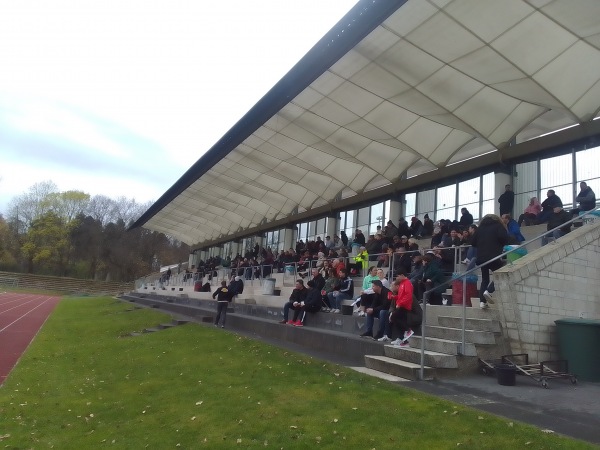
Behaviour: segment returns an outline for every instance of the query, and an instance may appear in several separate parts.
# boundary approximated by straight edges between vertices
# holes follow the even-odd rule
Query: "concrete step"
[[[384,354],[391,358],[416,364],[420,364],[421,360],[421,352],[420,348],[416,348],[416,342],[412,342],[412,337],[410,343],[411,347],[398,347],[390,344],[384,346]],[[425,351],[425,365],[434,368],[454,369],[458,368],[458,363],[456,355],[449,354],[432,351]]]
[[[465,323],[466,329],[470,330],[487,331],[495,333],[501,333],[501,328],[498,320],[488,319],[466,318]],[[462,320],[460,317],[438,316],[438,324],[445,327],[458,328],[462,328]]]
[[[177,326],[176,324],[172,323],[162,323],[158,325],[158,328],[163,329],[171,328]]]
[[[463,313],[462,305],[453,306],[449,306],[427,305],[427,318],[440,317],[438,316],[462,317]],[[499,311],[496,309],[489,308],[485,310],[479,309],[479,301],[478,299],[475,307],[466,307],[464,310],[467,318],[492,319],[499,320]]]
[[[420,365],[415,363],[396,359],[386,356],[365,355],[365,366],[370,369],[411,380],[420,380]],[[435,378],[435,369],[425,366],[424,369],[424,379],[431,379]]]
[[[456,340],[451,340],[442,338],[426,337],[425,340],[425,350],[452,355],[458,355],[461,342]],[[462,354],[465,356],[477,356],[477,350],[474,344],[467,341],[465,344],[465,348]],[[414,335],[410,340],[410,345],[416,348],[420,348],[423,337]]]
[[[172,319],[172,323],[176,325],[183,325],[189,323],[189,320],[181,319]]]
[[[445,339],[462,342],[462,328],[453,328],[438,326],[426,325],[426,337]],[[465,341],[471,343],[481,345],[492,345],[496,344],[496,341],[494,333],[486,331],[470,330],[465,330]]]
[[[162,328],[154,327],[149,327],[151,328],[146,328],[142,331],[145,333],[150,333],[157,332],[162,330]]]

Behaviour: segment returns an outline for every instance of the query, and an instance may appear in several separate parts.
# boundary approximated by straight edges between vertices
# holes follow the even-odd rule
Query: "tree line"
[[[151,203],[139,204],[135,200],[123,197],[112,199],[101,195],[93,196],[81,191],[59,191],[53,182],[46,181],[34,184],[27,192],[12,199],[5,217],[0,213],[0,270],[7,271],[113,281],[131,281],[157,270],[162,265],[187,261],[191,247],[166,235],[141,228],[127,231],[128,227],[148,209]]]

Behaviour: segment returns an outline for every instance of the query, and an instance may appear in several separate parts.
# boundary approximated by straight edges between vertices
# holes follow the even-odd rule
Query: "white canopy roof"
[[[378,1],[360,2],[310,53],[134,225],[169,234],[190,245],[214,243],[267,228],[273,221],[294,223],[294,215],[344,199],[359,198],[362,193],[393,185],[401,192],[403,180],[503,148],[541,134],[593,120],[600,111],[600,0],[446,0]]]

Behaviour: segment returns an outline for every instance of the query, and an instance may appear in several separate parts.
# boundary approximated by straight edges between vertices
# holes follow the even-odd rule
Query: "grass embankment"
[[[147,448],[307,448],[311,446],[334,449],[439,448],[523,448],[550,449],[593,448],[588,445],[435,398],[334,365],[257,342],[219,329],[190,324],[136,337],[124,337],[129,333],[167,321],[168,317],[154,310],[138,309],[110,298],[86,299],[65,298],[58,306],[0,391],[0,446],[8,448]]]

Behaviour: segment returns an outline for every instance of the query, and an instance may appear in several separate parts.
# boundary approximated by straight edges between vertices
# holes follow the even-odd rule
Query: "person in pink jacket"
[[[542,210],[541,205],[537,197],[532,197],[528,206],[525,208],[524,213],[519,216],[518,223],[519,226],[522,226],[523,221],[527,227],[534,224],[537,217]]]

